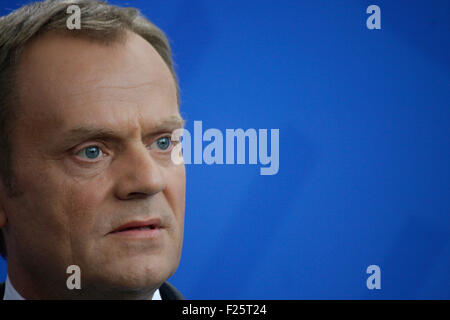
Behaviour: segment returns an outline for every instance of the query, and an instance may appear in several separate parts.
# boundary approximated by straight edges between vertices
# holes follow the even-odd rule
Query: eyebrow
[[[63,138],[62,139],[64,145],[70,145],[78,143],[82,141],[100,139],[108,140],[117,141],[121,140],[120,135],[116,130],[110,128],[87,125],[88,126],[78,126],[73,128],[62,134]],[[151,133],[144,135],[147,136],[153,135],[165,131],[169,132],[179,128],[183,128],[185,124],[185,120],[178,116],[173,116],[168,118],[161,120],[151,126]]]

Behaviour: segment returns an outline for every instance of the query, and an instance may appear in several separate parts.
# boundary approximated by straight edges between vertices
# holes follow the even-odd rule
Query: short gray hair
[[[15,71],[22,51],[31,39],[47,31],[54,31],[87,38],[107,45],[124,39],[127,29],[141,36],[149,42],[159,54],[169,68],[174,78],[177,89],[178,107],[180,103],[178,80],[174,68],[170,46],[168,40],[163,32],[151,22],[141,15],[136,8],[124,8],[108,4],[102,1],[94,0],[47,0],[42,2],[37,2],[26,5],[0,18],[0,179],[11,197],[15,195],[14,180],[12,170],[12,148],[10,141],[13,120],[15,116],[13,106],[16,94]],[[67,20],[69,16],[66,9],[71,5],[77,5],[81,11],[81,29],[73,29],[69,31],[67,27]],[[0,231],[0,254],[6,258],[6,247],[1,228]]]

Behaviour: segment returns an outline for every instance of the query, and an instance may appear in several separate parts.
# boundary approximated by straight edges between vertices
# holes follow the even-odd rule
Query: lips
[[[112,233],[110,234],[119,233],[123,233],[131,231],[137,231],[135,232],[141,231],[158,230],[162,227],[161,224],[161,220],[159,219],[148,219],[150,220],[140,221],[132,221],[124,224],[118,227],[109,233]]]

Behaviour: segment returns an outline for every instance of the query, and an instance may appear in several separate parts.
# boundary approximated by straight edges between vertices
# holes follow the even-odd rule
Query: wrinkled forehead
[[[98,121],[113,124],[119,114],[131,121],[135,121],[136,117],[150,121],[160,122],[166,118],[178,115],[176,85],[170,70],[157,52],[145,39],[129,31],[126,41],[114,43],[107,45],[81,38],[70,37],[59,34],[48,33],[42,36],[23,51],[17,74],[20,115],[36,123],[40,121],[58,127],[71,127],[87,121],[93,122]]]

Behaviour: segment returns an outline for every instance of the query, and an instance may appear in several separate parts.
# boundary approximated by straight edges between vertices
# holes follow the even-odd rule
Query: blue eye
[[[92,160],[98,158],[98,157],[101,153],[102,152],[99,147],[95,146],[89,146],[91,147],[87,147],[79,151],[77,155],[79,155],[82,157],[84,157]]]
[[[167,150],[170,146],[171,145],[171,141],[169,137],[161,137],[163,138],[159,138],[156,142],[157,146],[162,150]]]

